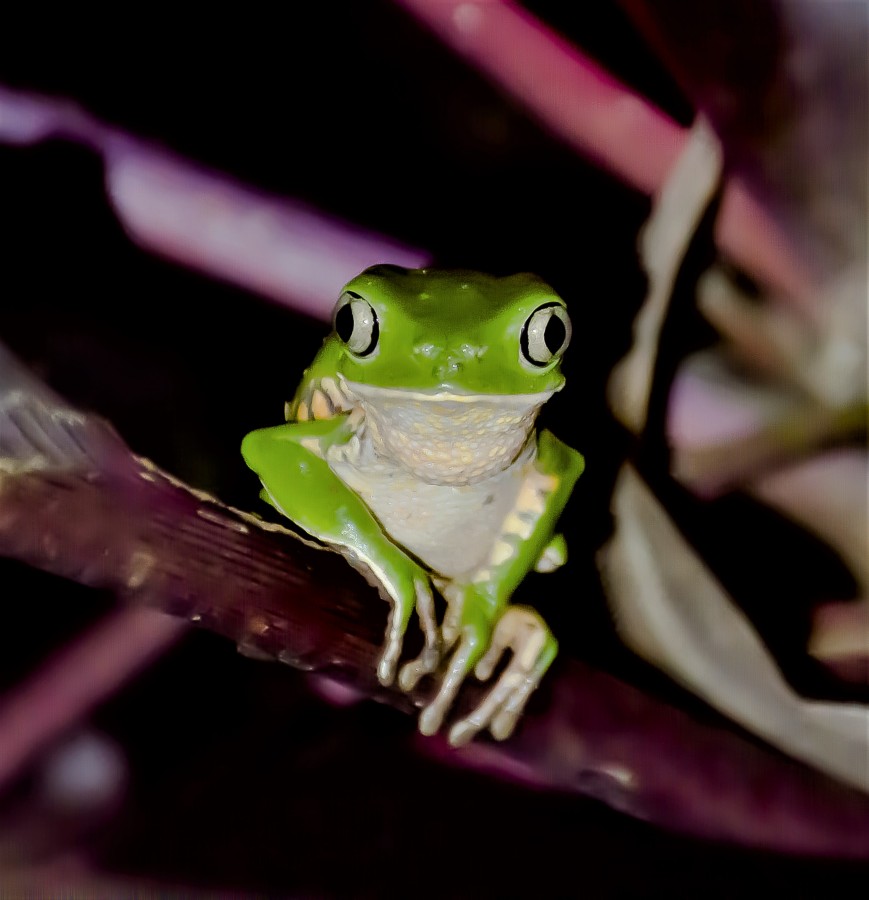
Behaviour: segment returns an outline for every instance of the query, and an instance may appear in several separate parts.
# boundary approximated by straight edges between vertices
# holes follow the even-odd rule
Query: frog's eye
[[[520,339],[521,354],[525,361],[537,367],[547,366],[554,359],[562,355],[568,346],[571,335],[571,324],[566,309],[559,303],[551,302],[538,307],[529,317],[524,324]]]
[[[379,339],[379,326],[377,314],[370,303],[358,294],[348,291],[341,295],[335,311],[333,321],[335,333],[347,346],[350,351],[360,357],[368,356],[375,350]]]

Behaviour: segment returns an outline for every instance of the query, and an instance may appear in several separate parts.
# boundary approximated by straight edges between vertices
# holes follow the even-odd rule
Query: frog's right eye
[[[377,346],[379,338],[379,324],[377,314],[369,302],[355,292],[346,291],[339,300],[334,314],[333,323],[335,332],[353,354],[362,357],[370,355]]]

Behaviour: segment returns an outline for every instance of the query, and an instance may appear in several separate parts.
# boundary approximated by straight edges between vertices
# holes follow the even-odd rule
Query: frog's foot
[[[422,677],[435,671],[441,659],[441,637],[437,625],[432,591],[428,583],[415,580],[416,606],[424,636],[425,642],[423,649],[417,658],[405,664],[399,672],[399,687],[405,691],[412,691]]]
[[[457,747],[466,743],[486,727],[497,740],[506,739],[512,733],[528,699],[538,685],[557,654],[558,646],[548,627],[539,615],[531,609],[517,606],[508,608],[501,617],[495,629],[489,649],[475,666],[475,676],[482,681],[488,680],[506,648],[512,650],[512,658],[490,693],[472,713],[454,724],[449,733],[449,742]]]
[[[421,713],[419,720],[419,730],[426,735],[434,734],[440,727],[462,684],[477,662],[482,658],[490,639],[492,631],[492,611],[485,602],[475,602],[475,598],[469,596],[466,589],[461,599],[457,598],[455,603],[451,602],[447,612],[453,611],[454,632],[444,639],[446,645],[456,645],[437,694]]]
[[[418,613],[425,640],[425,646],[419,658],[403,667],[400,685],[404,690],[410,690],[421,676],[436,668],[440,658],[440,637],[437,626],[432,592],[427,578],[415,577],[413,581],[413,592],[390,593],[391,606],[387,628],[386,645],[378,665],[378,680],[387,687],[393,683],[402,649],[404,635],[414,606]],[[418,664],[420,672],[415,681],[409,682],[410,675],[405,678],[404,671],[410,667],[410,674]],[[410,687],[405,687],[405,679],[410,683]]]
[[[462,636],[459,645],[452,658],[437,695],[422,712],[419,719],[419,731],[426,735],[432,735],[438,731],[464,680],[474,665],[474,656],[480,656],[479,646],[471,636],[469,639],[467,630]]]

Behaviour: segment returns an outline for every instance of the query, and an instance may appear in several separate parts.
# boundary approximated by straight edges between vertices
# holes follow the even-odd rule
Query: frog
[[[544,280],[533,274],[492,275],[469,270],[380,264],[366,269],[343,286],[332,315],[332,328],[284,410],[284,423],[249,432],[240,447],[245,463],[260,478],[262,499],[321,544],[338,551],[374,584],[389,605],[385,642],[376,670],[379,683],[411,692],[425,676],[434,676],[437,687],[417,719],[424,735],[438,733],[470,673],[485,683],[505,658],[499,677],[478,706],[449,726],[448,741],[458,747],[483,731],[499,741],[511,736],[529,700],[558,653],[558,641],[535,608],[510,602],[515,591],[531,571],[549,572],[566,563],[567,547],[556,526],[585,464],[581,454],[536,424],[541,407],[566,384],[560,364],[573,332],[565,301]],[[406,629],[416,612],[424,643],[419,655],[400,666]],[[435,596],[446,609],[439,625]]]

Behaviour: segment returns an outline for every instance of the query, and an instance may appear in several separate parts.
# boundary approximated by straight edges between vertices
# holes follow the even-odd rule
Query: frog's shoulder
[[[305,371],[292,399],[285,404],[285,417],[287,422],[328,419],[338,414],[352,410],[353,403],[344,392],[337,376],[336,365],[338,353],[333,341],[327,339],[309,367]]]

